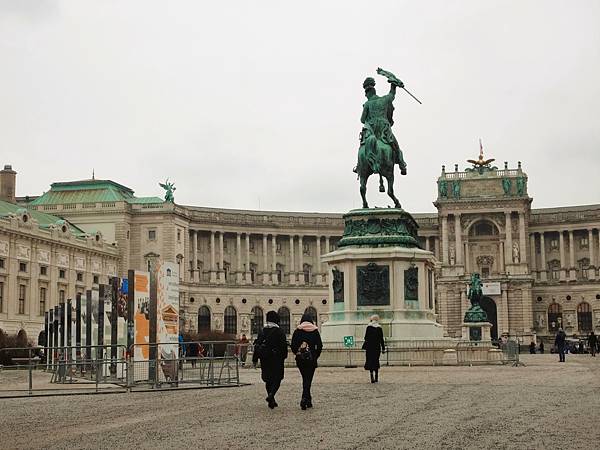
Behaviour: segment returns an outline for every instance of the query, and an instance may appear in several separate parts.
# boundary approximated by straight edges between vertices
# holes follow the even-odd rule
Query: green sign
[[[343,341],[344,339],[344,347],[349,348],[354,346],[354,336],[344,336]]]

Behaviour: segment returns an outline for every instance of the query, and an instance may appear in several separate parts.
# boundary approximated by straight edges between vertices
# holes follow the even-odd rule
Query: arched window
[[[264,313],[262,308],[258,306],[254,306],[251,311],[251,334],[256,335],[262,330],[264,323]]]
[[[230,305],[225,308],[224,315],[224,333],[229,334],[237,334],[237,312],[234,307]]]
[[[211,314],[210,310],[207,305],[202,305],[198,311],[198,332],[210,331],[211,327]]]
[[[549,331],[556,331],[562,327],[562,306],[556,303],[552,303],[548,308],[548,327]]]
[[[305,309],[304,314],[306,314],[310,315],[311,318],[313,323],[316,325],[318,325],[318,321],[317,323],[318,318],[317,311],[314,307],[310,306]]]
[[[290,335],[290,312],[288,308],[284,306],[283,306],[279,308],[278,313],[280,320],[279,327],[283,330],[286,335]]]
[[[577,312],[578,328],[580,332],[588,332],[592,331],[592,313],[590,305],[586,302],[581,302],[577,308]]]

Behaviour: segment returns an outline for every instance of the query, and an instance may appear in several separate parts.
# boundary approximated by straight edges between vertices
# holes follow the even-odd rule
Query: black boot
[[[374,375],[373,371],[370,371],[370,375],[371,383],[375,383]]]
[[[378,370],[376,370],[375,373],[375,383],[379,382],[378,381]]]
[[[276,401],[275,403],[274,395],[270,394],[269,394],[266,399],[268,406],[270,409],[274,409],[277,405]]]
[[[307,408],[307,401],[303,398],[302,397],[300,404],[300,406],[302,410],[306,410]]]

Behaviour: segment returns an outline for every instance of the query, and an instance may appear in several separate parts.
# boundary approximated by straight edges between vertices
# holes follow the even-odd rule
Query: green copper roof
[[[6,202],[0,200],[0,217],[5,217],[14,214],[20,214],[26,211],[31,217],[33,219],[37,221],[39,228],[48,229],[51,225],[55,225],[59,226],[65,223],[76,236],[84,236],[86,233],[82,230],[71,223],[59,217],[34,210],[30,210],[18,205]]]
[[[45,205],[64,204],[87,203],[127,201],[135,198],[131,189],[109,180],[93,180],[87,180],[68,182],[60,182],[52,183],[50,190],[34,200],[29,204],[34,205]]]

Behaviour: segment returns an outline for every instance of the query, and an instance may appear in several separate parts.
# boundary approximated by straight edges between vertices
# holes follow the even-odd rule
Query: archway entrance
[[[498,340],[497,312],[497,308],[494,300],[489,297],[485,296],[481,298],[480,305],[482,309],[486,312],[488,320],[492,325],[491,330],[491,336],[492,340]]]

